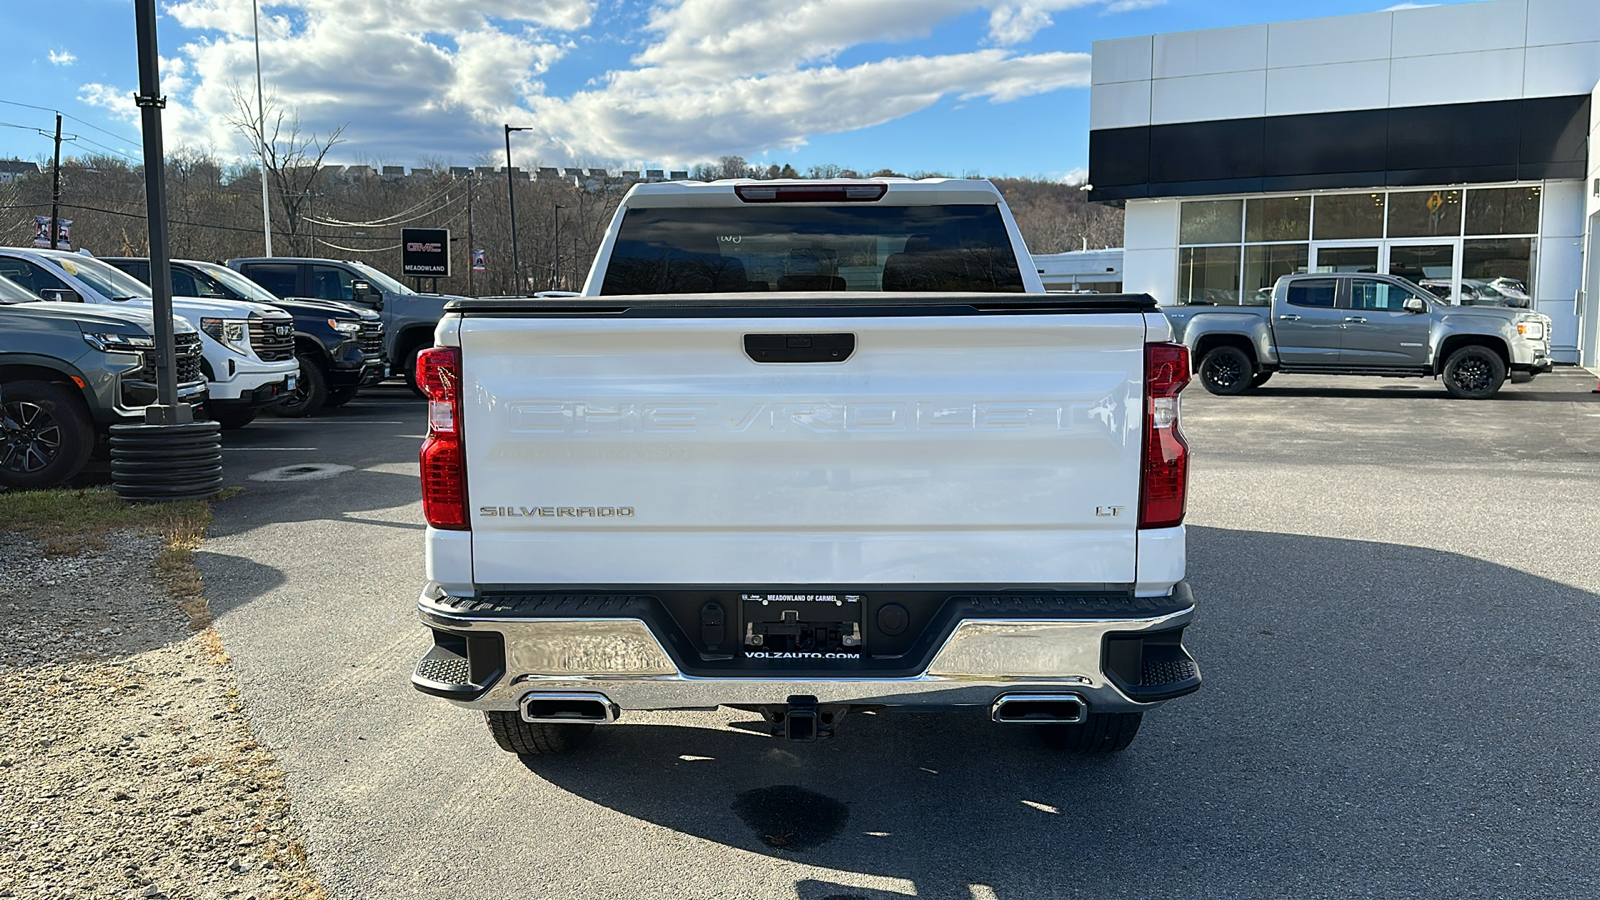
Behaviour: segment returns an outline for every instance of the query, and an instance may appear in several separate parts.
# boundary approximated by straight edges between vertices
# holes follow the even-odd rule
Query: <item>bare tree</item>
[[[267,98],[258,118],[256,106],[236,83],[229,87],[234,112],[226,121],[248,138],[264,167],[270,193],[275,194],[283,217],[274,220],[274,230],[283,232],[294,255],[312,255],[306,220],[313,200],[313,190],[327,154],[338,142],[346,126],[342,124],[320,139],[316,133],[304,133],[298,112],[286,110],[274,96]]]

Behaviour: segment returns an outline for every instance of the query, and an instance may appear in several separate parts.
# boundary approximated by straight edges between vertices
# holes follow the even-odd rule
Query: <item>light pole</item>
[[[273,257],[270,216],[270,208],[267,179],[267,169],[264,124],[264,105],[261,69],[259,35],[259,20],[257,0],[252,0],[252,6],[258,102],[258,148],[261,158],[261,176],[265,256]]]
[[[554,232],[552,246],[554,256],[553,285],[553,290],[562,290],[562,285],[560,274],[559,211],[565,207],[555,202],[553,206],[553,214]]]
[[[514,196],[514,186],[512,174],[512,162],[510,138],[512,132],[530,130],[532,127],[515,127],[505,124],[506,168],[511,237],[512,266],[515,291],[513,295],[521,295],[521,289]]]

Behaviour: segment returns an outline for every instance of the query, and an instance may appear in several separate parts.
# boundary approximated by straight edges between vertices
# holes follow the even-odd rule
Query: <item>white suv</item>
[[[252,302],[173,297],[174,315],[187,321],[202,334],[203,371],[211,386],[205,412],[227,429],[248,425],[262,408],[276,402],[295,388],[300,365],[295,354],[293,318],[282,309]],[[0,248],[0,274],[49,299],[148,309],[152,306],[151,289],[131,276],[91,256],[59,250],[23,248]]]

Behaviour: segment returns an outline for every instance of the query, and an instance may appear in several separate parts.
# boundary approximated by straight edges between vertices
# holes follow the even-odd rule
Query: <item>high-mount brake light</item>
[[[1181,430],[1179,394],[1190,381],[1190,356],[1187,346],[1171,343],[1153,343],[1145,345],[1145,371],[1146,425],[1142,453],[1139,528],[1165,528],[1181,525],[1185,514],[1189,448]]]
[[[735,193],[744,203],[796,202],[874,202],[886,195],[888,186],[882,183],[822,184],[783,185],[765,184],[742,184],[734,186]]]
[[[417,383],[429,401],[429,431],[420,452],[421,480],[424,518],[431,527],[444,530],[469,530],[464,451],[459,427],[461,422],[460,355],[458,348],[430,348],[417,355]]]

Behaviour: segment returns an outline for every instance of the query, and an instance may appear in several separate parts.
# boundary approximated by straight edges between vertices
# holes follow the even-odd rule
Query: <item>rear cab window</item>
[[[243,274],[279,298],[291,297],[298,293],[296,284],[299,266],[295,264],[267,264],[250,264],[240,267]]]
[[[1334,308],[1337,291],[1337,279],[1302,279],[1289,282],[1285,289],[1285,299],[1288,304],[1296,306],[1314,308]]]
[[[916,206],[775,206],[753,204],[739,207],[684,208],[636,208],[627,210],[608,262],[601,293],[606,295],[752,291],[918,291],[1023,292],[1025,288],[1018,262],[998,206],[977,204]]]

